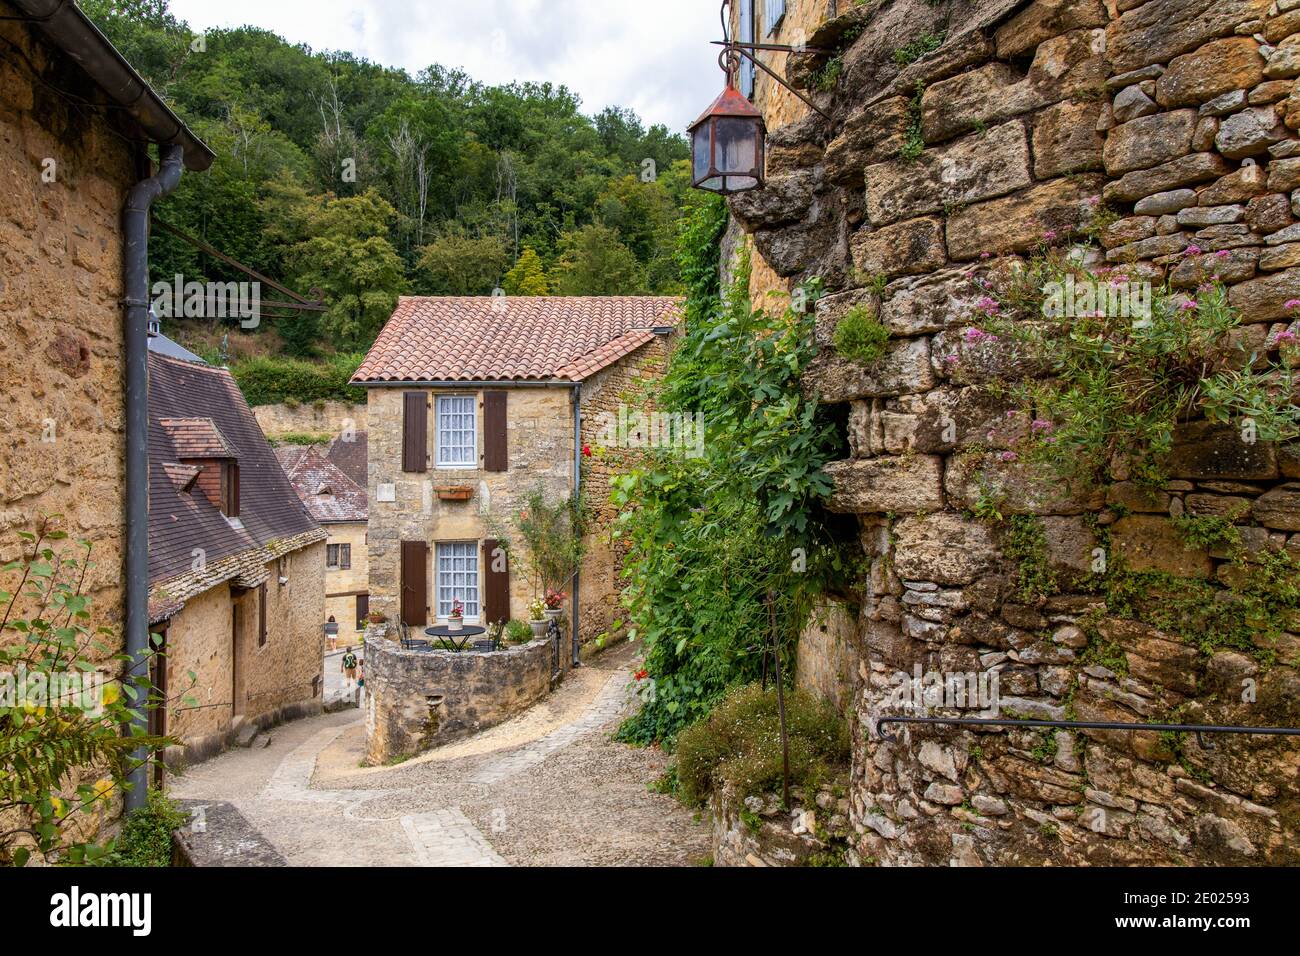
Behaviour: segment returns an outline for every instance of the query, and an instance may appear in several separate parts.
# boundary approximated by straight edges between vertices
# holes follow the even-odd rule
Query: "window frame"
[[[451,470],[477,470],[479,463],[478,451],[479,431],[477,394],[453,394],[436,395],[434,402],[434,455],[436,468]],[[443,404],[453,402],[468,404],[468,411],[449,411],[447,415],[467,416],[469,421],[469,444],[444,445],[443,436]],[[444,461],[444,448],[468,451],[468,461]],[[447,430],[463,436],[467,433],[464,428]]]
[[[351,543],[335,543],[327,545],[327,557],[326,570],[351,570]],[[335,563],[331,563],[330,553],[333,552],[336,556]]]
[[[469,591],[472,586],[468,583],[458,587],[453,579],[448,588],[449,596],[447,602],[443,601],[443,567],[444,549],[465,549],[463,554],[446,554],[453,563],[458,557],[472,563],[472,572],[468,563],[462,573],[473,578],[473,602],[467,597],[460,598],[465,608],[464,619],[465,623],[478,623],[482,615],[483,583],[479,541],[435,541],[433,560],[433,618],[439,622],[447,622],[449,614],[444,612],[444,602],[448,613],[453,600],[457,598],[457,590]],[[453,576],[458,573],[454,565],[446,572]]]

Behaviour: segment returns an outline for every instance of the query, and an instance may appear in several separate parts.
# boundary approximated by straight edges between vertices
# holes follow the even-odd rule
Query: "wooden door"
[[[404,624],[415,627],[427,626],[428,621],[428,547],[425,542],[415,541],[402,541],[401,546],[401,619]]]

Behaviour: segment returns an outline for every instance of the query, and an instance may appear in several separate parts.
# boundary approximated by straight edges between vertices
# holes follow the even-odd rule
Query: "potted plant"
[[[564,592],[552,589],[548,591],[545,600],[545,614],[548,619],[558,619],[563,613],[563,603],[567,596]]]
[[[386,622],[386,615],[378,610],[369,612],[368,619],[371,624],[380,624]]]
[[[530,620],[529,624],[535,638],[545,637],[548,623],[545,616],[546,604],[540,597],[529,603]]]
[[[448,630],[454,632],[461,631],[463,624],[463,604],[458,600],[453,600],[452,606],[448,619]]]

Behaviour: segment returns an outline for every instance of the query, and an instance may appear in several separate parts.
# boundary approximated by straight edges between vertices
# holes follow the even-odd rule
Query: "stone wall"
[[[351,568],[325,569],[325,612],[322,622],[333,616],[339,625],[339,641],[359,641],[366,625],[359,625],[356,610],[357,595],[366,593],[369,586],[367,524],[363,522],[331,523],[324,526],[328,534],[327,545],[349,545],[351,552]]]
[[[132,150],[108,124],[105,111],[77,107],[54,92],[54,87],[94,103],[104,98],[71,61],[41,39],[35,26],[0,21],[0,265],[0,418],[5,426],[0,449],[0,564],[19,556],[18,530],[31,530],[41,515],[60,515],[71,540],[86,539],[94,544],[93,563],[85,588],[93,599],[94,623],[120,628],[124,462],[120,215],[127,191],[138,178]],[[0,1],[0,16],[17,17],[17,9]]]
[[[525,710],[551,690],[555,649],[550,641],[542,639],[491,653],[403,650],[392,636],[394,630],[385,624],[368,627],[365,640],[365,718],[368,764],[377,765],[413,755],[495,725]],[[435,706],[429,698],[441,694],[442,701]]]
[[[1028,373],[962,340],[971,319],[970,277],[988,256],[1022,253],[1096,232],[1103,248],[1085,255],[1151,281],[1191,290],[1217,272],[1242,316],[1244,342],[1260,345],[1286,326],[1286,302],[1300,296],[1300,193],[1299,99],[1300,3],[1264,0],[888,0],[854,7],[835,19],[809,23],[810,47],[833,50],[844,66],[831,91],[813,94],[830,116],[771,126],[767,189],[733,197],[731,207],[767,267],[789,283],[820,275],[832,294],[818,304],[818,356],[804,383],[823,403],[848,403],[850,458],[831,465],[833,510],[859,515],[862,548],[874,563],[861,617],[851,805],[859,857],[887,864],[1187,863],[1296,863],[1300,823],[1300,746],[1280,738],[1219,736],[1208,750],[1196,739],[1127,732],[1044,733],[912,727],[886,743],[872,730],[902,672],[999,673],[1003,716],[1296,726],[1300,719],[1300,626],[1256,652],[1198,647],[1200,634],[1167,632],[1116,616],[1083,581],[1099,549],[1131,570],[1155,569],[1200,582],[1232,583],[1224,552],[1184,547],[1171,519],[1236,510],[1247,548],[1300,550],[1296,448],[1244,443],[1238,430],[1192,421],[1179,432],[1165,491],[1148,500],[1123,478],[1097,493],[1043,484],[1003,446],[1010,407],[984,386]],[[1006,515],[1034,515],[1045,539],[1045,565],[1064,583],[1055,593],[1029,602],[1012,593],[1018,560],[1007,553],[1007,530],[970,515],[990,486]],[[837,322],[855,305],[868,305],[893,334],[886,356],[870,366],[841,358],[830,345]],[[807,87],[827,64],[826,54],[790,56],[787,76]]]
[[[320,401],[308,403],[262,405],[254,407],[253,412],[264,434],[272,440],[284,435],[320,434],[336,437],[349,430],[354,434],[367,431],[368,413],[367,406],[331,401]]]
[[[843,795],[842,781],[822,786],[810,797],[799,787],[791,787],[791,808],[783,810],[780,793],[751,796],[741,801],[729,788],[711,798],[713,865],[719,867],[747,867],[842,866],[856,859],[848,845],[851,832],[848,819],[849,803]]]
[[[225,748],[239,728],[248,722],[264,727],[321,711],[322,694],[325,544],[317,543],[285,556],[283,568],[287,582],[281,586],[276,565],[267,566],[267,642],[259,647],[258,590],[236,593],[225,583],[187,601],[184,609],[167,623],[168,696],[190,698],[190,702],[171,700],[166,731],[182,742],[167,753],[168,764],[189,763],[209,757]],[[234,607],[238,602],[240,622],[237,651],[232,645]]]
[[[654,409],[646,397],[648,387],[662,377],[673,338],[662,335],[585,382],[582,391],[582,444],[593,453],[582,458],[582,498],[590,513],[593,530],[587,537],[587,551],[582,564],[579,638],[584,644],[611,630],[613,623],[628,620],[620,602],[625,545],[614,538],[612,526],[619,512],[610,502],[610,477],[631,466],[639,452],[634,448],[622,448],[608,442],[609,434],[602,434],[602,426],[632,411],[648,414]]]

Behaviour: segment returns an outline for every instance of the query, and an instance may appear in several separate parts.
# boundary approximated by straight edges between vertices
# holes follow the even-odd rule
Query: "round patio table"
[[[446,626],[427,627],[424,632],[429,637],[439,640],[445,647],[449,644],[457,651],[464,651],[470,638],[485,634],[487,631],[486,627],[473,625],[464,625],[459,631],[452,631]]]

